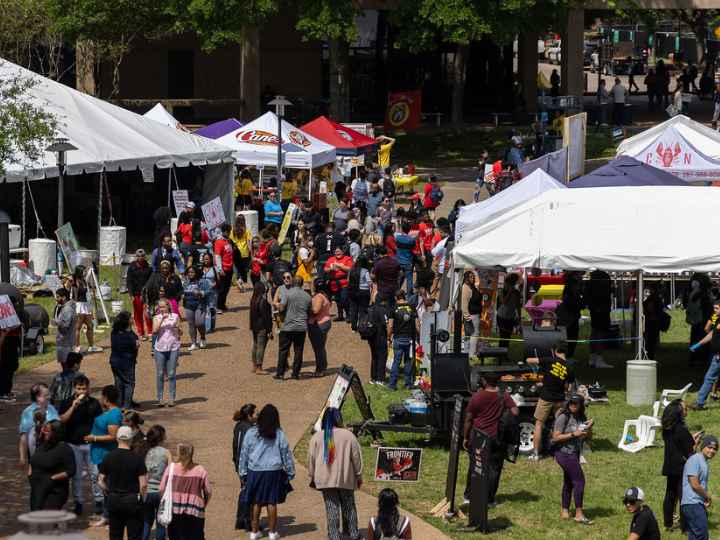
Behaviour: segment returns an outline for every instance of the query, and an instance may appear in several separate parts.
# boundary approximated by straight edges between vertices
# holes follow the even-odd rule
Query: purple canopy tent
[[[225,120],[219,121],[208,125],[193,132],[195,135],[199,135],[211,139],[217,139],[243,126],[245,124],[234,118],[230,118]]]
[[[620,156],[605,165],[589,173],[570,182],[568,188],[605,187],[638,186],[687,186],[687,182],[667,172],[627,156]]]

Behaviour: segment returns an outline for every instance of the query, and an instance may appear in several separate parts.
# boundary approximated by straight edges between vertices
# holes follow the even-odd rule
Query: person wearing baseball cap
[[[135,432],[130,426],[122,425],[117,429],[116,438],[118,447],[107,454],[99,467],[99,484],[107,496],[107,505],[109,516],[109,537],[122,539],[126,528],[128,540],[141,540],[143,531],[143,509],[142,502],[147,489],[147,471],[143,457],[131,450],[131,445]]]
[[[712,498],[708,490],[709,466],[708,461],[714,457],[718,450],[718,439],[712,435],[706,435],[701,440],[698,451],[689,458],[685,464],[683,472],[682,487],[681,512],[685,519],[688,536],[688,540],[707,540],[709,536],[707,509],[712,503]]]
[[[661,537],[657,521],[652,511],[648,506],[644,504],[644,493],[642,489],[638,487],[630,487],[624,492],[623,503],[628,511],[633,515],[630,527],[630,532],[627,540],[660,540]]]

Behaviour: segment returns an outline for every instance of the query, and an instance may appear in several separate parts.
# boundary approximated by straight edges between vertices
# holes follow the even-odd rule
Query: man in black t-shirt
[[[397,382],[401,361],[404,362],[404,370],[405,388],[410,389],[413,384],[414,356],[413,346],[418,330],[417,326],[418,322],[416,310],[407,303],[405,293],[402,289],[396,292],[396,306],[388,318],[388,343],[392,344],[394,356],[388,387],[393,390],[397,390]]]
[[[77,516],[82,516],[84,500],[83,477],[82,473],[85,469],[90,478],[93,495],[96,501],[104,499],[102,491],[97,483],[93,481],[94,475],[91,475],[90,444],[85,442],[85,436],[90,435],[95,418],[102,414],[102,407],[99,401],[89,395],[90,380],[83,374],[75,373],[73,381],[73,397],[60,403],[58,407],[61,421],[65,428],[65,440],[73,452],[76,465],[76,472],[72,479],[73,496],[75,505],[74,512]],[[68,358],[74,353],[69,353]]]
[[[627,511],[633,515],[630,527],[630,532],[627,540],[660,540],[660,530],[656,519],[651,509],[644,504],[644,494],[642,489],[638,487],[631,487],[626,490],[624,495],[623,502]]]
[[[566,346],[562,343],[552,350],[553,356],[549,358],[527,358],[527,364],[539,366],[543,374],[543,380],[538,402],[534,413],[535,423],[533,445],[535,451],[527,458],[533,462],[539,459],[542,440],[542,427],[549,418],[554,418],[557,411],[564,404],[569,385],[576,380],[572,366],[568,364],[566,357]]]
[[[320,234],[315,237],[314,242],[315,258],[317,262],[316,266],[318,278],[324,278],[324,266],[328,259],[332,257],[337,247],[343,248],[346,242],[346,238],[342,234],[334,232],[333,225],[328,222],[325,232]]]
[[[118,448],[108,453],[99,467],[99,484],[107,494],[107,500],[109,516],[109,540],[123,540],[125,528],[127,531],[127,540],[141,540],[143,531],[143,510],[142,501],[147,489],[147,472],[143,457],[133,452],[129,447],[135,434],[129,426],[121,426],[117,432]]]

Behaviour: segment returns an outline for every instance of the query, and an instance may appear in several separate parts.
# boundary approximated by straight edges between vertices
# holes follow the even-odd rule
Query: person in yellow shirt
[[[254,186],[251,175],[247,169],[245,169],[236,177],[234,190],[236,199],[236,208],[246,209],[250,207],[252,203],[252,194]]]
[[[298,190],[298,183],[297,178],[291,177],[286,179],[282,182],[281,199],[281,206],[283,211],[286,211],[288,206],[292,199],[296,194]]]
[[[245,216],[239,215],[236,219],[235,225],[230,232],[229,239],[233,247],[233,262],[238,274],[237,285],[240,292],[244,292],[248,279],[248,272],[251,260],[252,234],[246,227]]]
[[[382,170],[384,171],[390,167],[390,154],[393,147],[397,139],[383,135],[375,139],[380,144],[378,152],[378,162]]]

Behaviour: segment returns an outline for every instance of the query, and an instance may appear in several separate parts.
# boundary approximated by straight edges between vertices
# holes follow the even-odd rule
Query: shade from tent
[[[277,162],[277,147],[279,142],[278,129],[278,118],[271,110],[255,120],[217,139],[217,142],[232,149],[236,163],[248,165],[275,166]],[[282,119],[282,158],[284,167],[293,168],[312,168],[335,162],[336,152],[335,148],[304,132],[286,121]]]
[[[455,240],[457,245],[463,244],[475,236],[477,228],[508,211],[549,190],[566,189],[565,185],[557,181],[541,169],[537,169],[521,180],[491,197],[483,201],[462,207],[455,225]]]
[[[720,134],[706,126],[683,115],[679,115],[623,141],[618,147],[617,156],[626,155],[670,173],[686,181],[707,181],[720,179]]]
[[[203,165],[231,161],[231,151],[215,142],[165,126],[160,123],[76,90],[4,60],[0,60],[0,78],[7,79],[19,77],[31,84],[26,96],[30,103],[54,115],[58,123],[58,135],[67,138],[77,149],[66,154],[66,174],[97,173],[103,171],[131,171],[140,169],[145,177],[152,177],[153,167],[168,168],[174,166]],[[21,155],[14,157],[20,163],[6,163],[4,179],[9,182],[27,179],[33,180],[59,176],[55,153],[45,152],[39,159],[31,161]]]
[[[230,118],[225,120],[219,121],[198,129],[193,132],[196,135],[202,136],[211,139],[217,139],[229,133],[242,127],[244,124],[235,118]]]
[[[597,268],[609,271],[636,271],[677,273],[688,271],[717,271],[720,266],[720,246],[688,231],[710,231],[717,227],[716,211],[720,206],[720,190],[712,187],[674,186],[662,187],[644,186],[640,187],[584,188],[547,191],[479,228],[473,240],[455,248],[453,258],[456,267],[533,267],[578,270]]]
[[[377,144],[376,140],[357,131],[344,126],[324,116],[321,116],[303,126],[299,129],[336,148],[336,152],[338,156],[357,156],[374,150]]]
[[[573,188],[598,187],[641,186],[687,186],[686,182],[664,170],[652,166],[628,156],[620,156],[590,173],[571,181],[568,187]]]
[[[184,131],[189,131],[171,114],[167,110],[161,103],[157,103],[153,108],[146,112],[143,116],[170,127]]]

